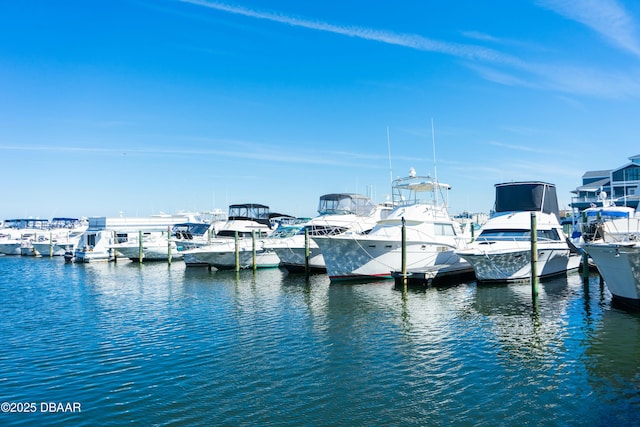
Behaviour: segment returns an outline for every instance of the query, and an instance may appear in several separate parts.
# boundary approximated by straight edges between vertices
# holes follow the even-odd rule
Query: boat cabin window
[[[222,230],[215,235],[218,237],[226,237],[235,238],[235,230]],[[249,231],[238,231],[238,238],[251,238],[253,234]],[[255,238],[263,238],[267,237],[267,232],[263,231],[255,231]]]
[[[116,236],[116,244],[125,243],[129,241],[128,234],[126,233],[117,233]]]
[[[530,230],[526,229],[505,229],[503,230],[497,229],[482,231],[478,238],[479,240],[502,241],[530,241]],[[540,241],[557,241],[561,239],[556,229],[552,229],[550,230],[537,230],[537,239]]]
[[[434,224],[435,228],[435,235],[440,236],[454,236],[456,235],[455,230],[452,224],[446,223],[436,223]]]
[[[95,234],[88,234],[87,237],[87,246],[91,247],[95,247],[97,238],[96,239],[97,235]]]

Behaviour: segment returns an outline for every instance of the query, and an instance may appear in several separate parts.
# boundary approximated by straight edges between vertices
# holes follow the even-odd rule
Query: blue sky
[[[640,151],[640,2],[604,0],[485,1],[457,0],[379,2],[359,1],[263,1],[147,0],[73,1],[24,0],[0,2],[0,161],[3,180],[0,217],[23,217],[143,215],[222,208],[234,203],[264,203],[274,211],[314,217],[320,194],[356,191],[382,202],[390,192],[390,177],[406,176],[410,167],[452,185],[450,211],[488,212],[494,201],[494,183],[538,179],[557,184],[560,206],[566,207],[584,172],[621,166]]]

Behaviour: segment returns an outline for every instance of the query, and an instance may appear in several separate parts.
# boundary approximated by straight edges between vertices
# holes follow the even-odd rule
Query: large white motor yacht
[[[560,223],[558,204],[555,185],[543,182],[515,182],[496,184],[496,195],[494,213],[481,229],[480,235],[468,248],[458,250],[457,254],[469,262],[473,267],[477,281],[483,282],[505,282],[528,279],[531,275],[531,233],[532,221],[531,214],[535,215],[537,256],[536,272],[538,277],[544,277],[562,274],[579,267],[581,258],[569,243]]]

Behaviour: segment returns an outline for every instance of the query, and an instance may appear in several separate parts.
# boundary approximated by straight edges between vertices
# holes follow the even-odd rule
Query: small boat
[[[535,215],[537,234],[537,276],[546,277],[566,273],[579,267],[581,258],[569,243],[559,221],[559,212],[555,185],[543,182],[534,181],[530,182],[516,182],[496,184],[496,195],[494,213],[482,227],[478,238],[465,249],[459,249],[456,253],[472,265],[478,282],[506,282],[529,279],[531,275],[531,214]]]
[[[389,204],[375,204],[369,197],[357,194],[345,193],[333,193],[320,196],[318,210],[319,216],[315,217],[298,227],[296,234],[275,233],[265,242],[265,246],[275,251],[281,261],[281,266],[292,272],[304,271],[307,265],[310,271],[326,272],[326,265],[321,251],[313,237],[326,235],[333,236],[346,233],[359,234],[366,234],[376,225],[378,221],[385,218],[392,209]],[[307,249],[309,253],[307,259]]]
[[[348,233],[336,235],[317,235],[312,238],[319,246],[325,261],[327,273],[332,280],[392,278],[392,271],[402,271],[402,234],[404,228],[406,235],[406,268],[411,269],[422,269],[437,266],[451,266],[461,261],[455,250],[464,246],[470,237],[464,234],[460,223],[454,220],[447,211],[447,199],[445,194],[451,187],[428,176],[417,176],[412,167],[408,177],[396,179],[392,184],[393,209],[385,218],[378,221],[371,231],[365,234]]]
[[[614,299],[636,308],[640,308],[640,234],[632,235],[632,239],[625,242],[586,242],[583,248],[593,261]]]

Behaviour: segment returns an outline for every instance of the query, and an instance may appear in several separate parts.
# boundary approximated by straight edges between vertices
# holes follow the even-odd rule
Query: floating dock
[[[419,286],[423,287],[436,286],[450,286],[469,281],[475,280],[475,276],[473,268],[469,263],[463,262],[455,264],[434,266],[429,268],[421,269],[407,270],[406,277],[407,286]],[[394,279],[396,288],[404,286],[404,277],[402,272],[392,271],[391,273]]]

